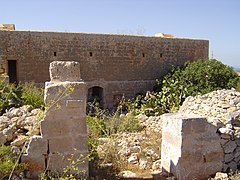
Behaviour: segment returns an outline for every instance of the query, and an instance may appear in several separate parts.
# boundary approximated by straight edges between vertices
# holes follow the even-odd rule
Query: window
[[[57,56],[57,54],[58,53],[54,52],[54,56]]]

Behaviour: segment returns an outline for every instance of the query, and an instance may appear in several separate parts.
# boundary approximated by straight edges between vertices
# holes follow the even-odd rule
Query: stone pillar
[[[217,172],[222,170],[223,165],[224,155],[220,142],[221,138],[217,133],[218,125],[213,125],[213,123],[209,123],[206,118],[201,117],[197,116],[180,114],[163,114],[162,132],[161,163],[161,167],[164,172],[171,173],[179,180],[192,179],[208,179],[209,177]]]
[[[67,62],[55,61],[50,64],[50,75],[51,81],[46,83],[45,90],[45,95],[44,99],[47,106],[44,119],[41,123],[41,137],[33,137],[30,142],[27,151],[28,154],[23,158],[24,162],[28,162],[30,165],[31,178],[36,178],[38,174],[47,171],[55,173],[62,173],[64,169],[65,169],[74,162],[80,161],[76,166],[77,170],[72,170],[70,173],[87,176],[88,172],[88,161],[87,157],[88,151],[87,143],[86,112],[86,88],[85,83],[80,81],[80,65],[76,62]]]

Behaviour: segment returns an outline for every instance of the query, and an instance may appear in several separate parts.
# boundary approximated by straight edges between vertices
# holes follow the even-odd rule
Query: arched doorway
[[[92,107],[92,106],[96,106],[100,108],[103,108],[104,103],[103,96],[103,88],[98,86],[94,86],[88,89],[87,102],[87,112],[91,111]]]

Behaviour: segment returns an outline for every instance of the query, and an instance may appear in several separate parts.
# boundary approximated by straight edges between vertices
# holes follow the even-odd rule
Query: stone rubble
[[[189,114],[194,113],[192,114],[197,114],[202,116],[219,118],[218,119],[225,124],[230,124],[240,126],[240,122],[236,121],[239,119],[240,113],[240,92],[237,91],[233,89],[229,90],[218,90],[201,96],[199,95],[195,97],[189,96],[191,97],[187,97],[180,109],[179,112],[183,112]]]
[[[19,108],[12,108],[7,112],[0,116],[0,144],[2,144],[11,145],[13,149],[16,148],[22,148],[25,143],[29,138],[29,136],[35,135],[39,135],[40,133],[39,122],[40,124],[42,111],[39,109],[33,109],[33,107],[29,105],[25,105]]]
[[[234,172],[240,165],[240,92],[233,89],[229,90],[219,90],[211,92],[202,96],[199,95],[195,97],[188,97],[183,104],[179,111],[179,112],[189,114],[195,114],[200,115],[204,117],[208,117],[209,122],[212,123],[214,122],[209,119],[214,119],[218,124],[218,128],[219,126],[218,132],[221,137],[221,146],[225,154],[223,165],[223,172],[229,172],[230,170]]]
[[[110,148],[114,148],[114,152],[119,156],[121,160],[130,165],[134,165],[140,169],[149,171],[153,173],[154,172],[160,171],[161,157],[160,158],[161,135],[161,116],[156,116],[148,117],[145,115],[141,114],[137,117],[140,123],[145,127],[145,130],[141,132],[131,133],[122,133],[110,138],[99,138],[99,145],[97,149],[99,157],[103,160],[106,159],[106,152],[108,152]]]

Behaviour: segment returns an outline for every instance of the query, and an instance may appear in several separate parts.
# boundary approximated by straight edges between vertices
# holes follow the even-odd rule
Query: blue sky
[[[217,59],[228,65],[236,67],[240,67],[240,0],[0,0],[0,23],[15,23],[17,30],[43,30],[75,32],[113,33],[130,33],[135,34],[144,33],[144,35],[153,35],[158,32],[170,33],[177,37],[196,38],[201,38],[210,40],[210,49],[209,56]]]

